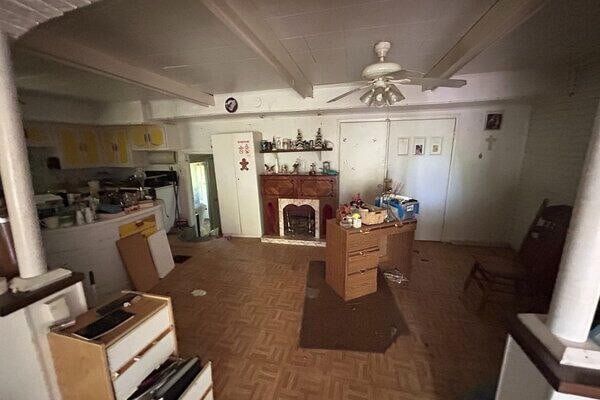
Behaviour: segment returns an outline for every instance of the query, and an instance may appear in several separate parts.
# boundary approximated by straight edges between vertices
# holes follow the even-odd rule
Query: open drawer
[[[180,400],[213,400],[212,383],[212,367],[211,362],[208,362],[203,368],[179,399]]]

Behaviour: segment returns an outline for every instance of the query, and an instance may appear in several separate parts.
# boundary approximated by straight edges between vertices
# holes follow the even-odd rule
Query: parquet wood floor
[[[174,269],[153,291],[172,296],[180,350],[183,356],[198,355],[203,359],[213,361],[215,398],[219,400],[299,399],[364,400],[461,399],[466,392],[480,384],[493,383],[497,380],[505,338],[505,318],[510,306],[487,307],[483,315],[475,313],[476,293],[468,293],[465,299],[460,298],[463,283],[471,264],[471,254],[478,252],[491,253],[499,250],[456,246],[430,242],[416,242],[410,282],[401,287],[390,285],[400,309],[410,329],[410,334],[401,337],[383,354],[325,350],[299,349],[298,344],[308,261],[325,258],[323,248],[267,244],[248,239],[219,239],[208,242],[186,243],[171,237],[172,253],[194,257]],[[195,289],[205,289],[208,295],[195,298],[189,293]]]

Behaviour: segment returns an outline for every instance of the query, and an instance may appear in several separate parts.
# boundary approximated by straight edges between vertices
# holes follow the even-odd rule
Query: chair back
[[[518,253],[521,262],[528,272],[528,280],[534,296],[539,299],[538,310],[543,313],[550,301],[556,279],[573,207],[564,205],[544,206],[538,213],[525,238]]]

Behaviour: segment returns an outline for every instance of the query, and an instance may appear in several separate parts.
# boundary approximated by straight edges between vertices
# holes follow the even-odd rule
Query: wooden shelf
[[[303,152],[316,152],[329,151],[333,151],[333,149],[332,148],[328,148],[326,149],[287,149],[275,150],[265,151],[261,150],[260,153],[284,153]]]

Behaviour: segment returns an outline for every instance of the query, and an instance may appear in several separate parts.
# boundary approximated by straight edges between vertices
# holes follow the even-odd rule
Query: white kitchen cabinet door
[[[215,170],[221,220],[221,227],[223,235],[250,237],[262,237],[261,211],[258,184],[258,166],[261,160],[257,150],[257,142],[260,138],[260,134],[249,132],[243,133],[219,134],[211,136],[214,158]]]

